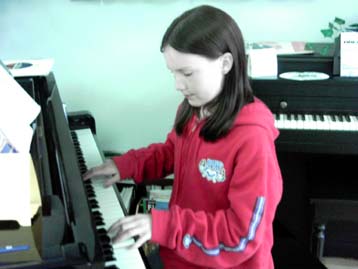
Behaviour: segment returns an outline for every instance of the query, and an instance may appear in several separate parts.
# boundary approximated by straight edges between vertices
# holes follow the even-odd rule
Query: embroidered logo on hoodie
[[[205,178],[210,181],[214,183],[221,182],[225,181],[226,178],[224,165],[222,161],[217,160],[213,160],[208,158],[209,159],[202,159],[199,163],[199,170],[203,178]]]

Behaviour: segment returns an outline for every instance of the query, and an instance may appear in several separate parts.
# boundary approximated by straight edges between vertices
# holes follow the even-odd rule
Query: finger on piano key
[[[105,264],[106,267],[112,268],[132,268],[145,269],[144,263],[138,249],[131,250],[121,247],[113,245],[108,240],[108,234],[103,235],[103,232],[108,230],[113,223],[119,219],[125,216],[125,214],[118,199],[116,190],[113,186],[106,188],[103,187],[103,182],[104,178],[97,180],[90,180],[85,182],[91,187],[85,187],[93,192],[93,196],[89,196],[88,199],[96,202],[99,208],[93,208],[92,213],[96,214],[100,224],[96,227],[98,232],[102,234],[103,245],[109,248],[113,251],[113,255],[108,255],[109,259]],[[100,153],[94,138],[90,129],[81,129],[76,131],[87,167],[97,166],[103,163],[103,157]],[[128,242],[124,242],[122,244],[134,244],[134,239],[127,239]]]

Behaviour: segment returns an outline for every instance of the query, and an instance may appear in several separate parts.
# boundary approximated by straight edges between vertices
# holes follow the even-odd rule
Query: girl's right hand
[[[107,159],[103,164],[95,167],[90,168],[88,171],[83,174],[83,180],[87,180],[91,178],[95,179],[98,178],[104,178],[104,187],[108,187],[115,183],[120,181],[120,174],[113,160],[111,159]]]

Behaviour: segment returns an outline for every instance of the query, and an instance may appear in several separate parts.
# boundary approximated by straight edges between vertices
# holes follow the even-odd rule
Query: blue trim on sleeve
[[[190,236],[189,234],[186,234],[183,239],[183,244],[186,249],[188,249],[192,243],[193,243],[203,251],[207,255],[211,256],[215,256],[219,255],[221,250],[232,252],[241,252],[245,250],[249,242],[253,240],[255,237],[257,229],[261,221],[264,210],[265,202],[265,197],[261,196],[256,199],[254,210],[251,219],[248,232],[246,236],[240,239],[240,243],[236,246],[232,247],[226,246],[224,244],[220,243],[218,247],[212,248],[205,248],[201,242],[194,236]]]

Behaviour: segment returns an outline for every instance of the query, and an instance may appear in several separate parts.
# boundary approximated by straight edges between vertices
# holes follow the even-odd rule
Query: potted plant
[[[346,21],[344,19],[337,17],[333,20],[333,21],[328,23],[328,28],[322,29],[321,28],[321,33],[322,33],[324,37],[331,38],[334,40],[335,48],[334,52],[333,71],[333,75],[339,75],[340,71],[340,36],[341,32],[352,31],[358,31],[358,23],[350,24],[349,26],[345,26]]]

